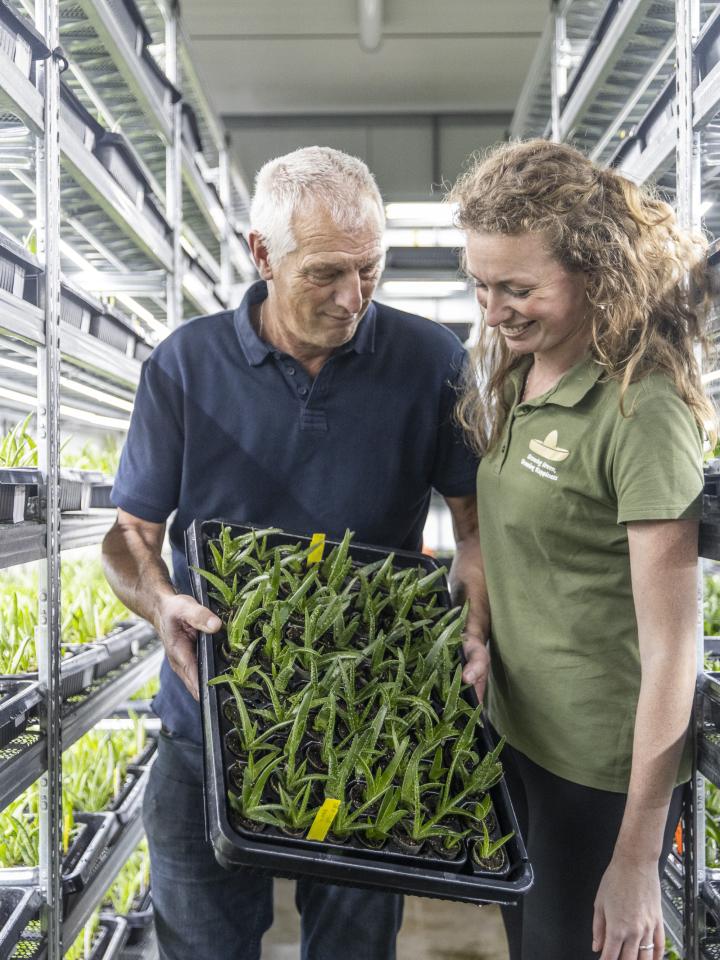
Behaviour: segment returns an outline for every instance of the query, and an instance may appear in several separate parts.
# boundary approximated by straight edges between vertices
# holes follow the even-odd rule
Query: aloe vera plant
[[[307,831],[326,797],[340,801],[328,837],[378,847],[412,846],[449,859],[463,856],[466,843],[481,839],[493,816],[488,792],[503,774],[499,758],[502,743],[488,753],[480,748],[481,708],[470,703],[458,661],[466,609],[448,608],[442,569],[428,572],[420,567],[396,566],[392,553],[367,565],[355,562],[350,532],[318,563],[309,562],[311,547],[278,540],[277,530],[253,531],[236,536],[226,527],[209,545],[210,570],[197,571],[207,580],[211,606],[224,623],[217,642],[228,668],[209,682],[230,691],[222,711],[231,728],[225,743],[235,758],[230,774],[229,805],[240,829],[282,830],[297,836]],[[502,846],[509,837],[490,840]]]

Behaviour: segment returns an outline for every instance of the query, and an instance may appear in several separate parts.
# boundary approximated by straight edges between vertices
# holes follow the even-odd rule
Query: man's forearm
[[[159,537],[148,537],[132,526],[125,526],[117,522],[104,538],[102,553],[105,575],[114,592],[131,611],[153,623],[157,614],[158,602],[161,597],[175,594],[168,569],[161,556],[162,532]]]

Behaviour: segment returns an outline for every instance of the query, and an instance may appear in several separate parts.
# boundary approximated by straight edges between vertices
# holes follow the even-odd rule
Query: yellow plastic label
[[[314,533],[311,539],[311,547],[315,547],[308,556],[307,561],[308,566],[312,564],[322,562],[325,543],[325,533]]]
[[[307,840],[324,841],[340,806],[341,801],[333,798],[326,798],[319,810],[307,835]]]
[[[62,840],[63,844],[63,851],[67,853],[69,846],[69,841],[73,823],[73,817],[71,811],[66,811],[63,818],[63,836]]]

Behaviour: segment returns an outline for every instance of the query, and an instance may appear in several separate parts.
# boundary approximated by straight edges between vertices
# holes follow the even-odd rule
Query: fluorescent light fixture
[[[72,380],[62,375],[59,379],[60,385],[72,392],[97,400],[102,403],[130,413],[133,411],[133,404],[129,401],[102,391],[89,385]]]
[[[443,227],[388,227],[384,233],[383,240],[385,247],[397,246],[422,248],[429,247],[440,247],[459,248],[465,246],[465,237],[463,233],[455,228]]]
[[[712,207],[715,201],[710,200],[706,200],[701,203],[699,212],[700,216],[704,216]]]
[[[382,283],[382,293],[390,297],[402,297],[406,298],[425,297],[446,297],[455,294],[467,292],[467,285],[464,281],[430,280],[426,281],[408,280],[389,280]]]
[[[403,222],[407,224],[416,224],[420,226],[443,226],[452,227],[456,206],[451,204],[439,202],[399,202],[386,204],[386,217],[389,222]]]
[[[710,383],[716,381],[720,378],[720,370],[716,370],[702,375],[701,378],[701,382],[705,384]]]
[[[114,418],[79,409],[68,405],[61,404],[59,410],[61,416],[65,416],[75,420],[86,422],[92,425],[102,426],[114,429],[127,430],[129,425],[129,421],[125,419]]]
[[[76,420],[113,429],[128,430],[129,420],[110,417],[83,410],[69,405],[61,404],[59,410],[60,415]],[[12,401],[34,409],[37,405],[37,400],[35,396],[29,395],[0,386],[0,398]]]
[[[25,405],[33,409],[37,406],[37,401],[34,396],[25,394],[11,389],[0,386],[0,398],[6,399],[18,403]]]
[[[0,357],[0,366],[17,371],[31,377],[36,378],[37,374],[36,368],[34,364],[28,365],[4,357]]]
[[[25,219],[25,215],[22,209],[18,207],[15,203],[1,194],[0,195],[0,207],[8,212],[17,219]]]

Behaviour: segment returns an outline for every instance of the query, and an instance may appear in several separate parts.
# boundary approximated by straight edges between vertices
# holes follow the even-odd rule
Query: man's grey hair
[[[286,255],[295,250],[297,245],[292,226],[294,217],[309,208],[325,208],[335,223],[342,229],[355,229],[368,219],[368,202],[376,207],[382,226],[385,220],[384,206],[376,181],[365,163],[358,158],[329,147],[313,146],[299,149],[266,162],[256,175],[255,190],[250,209],[250,225],[264,240],[271,264],[276,264]]]

